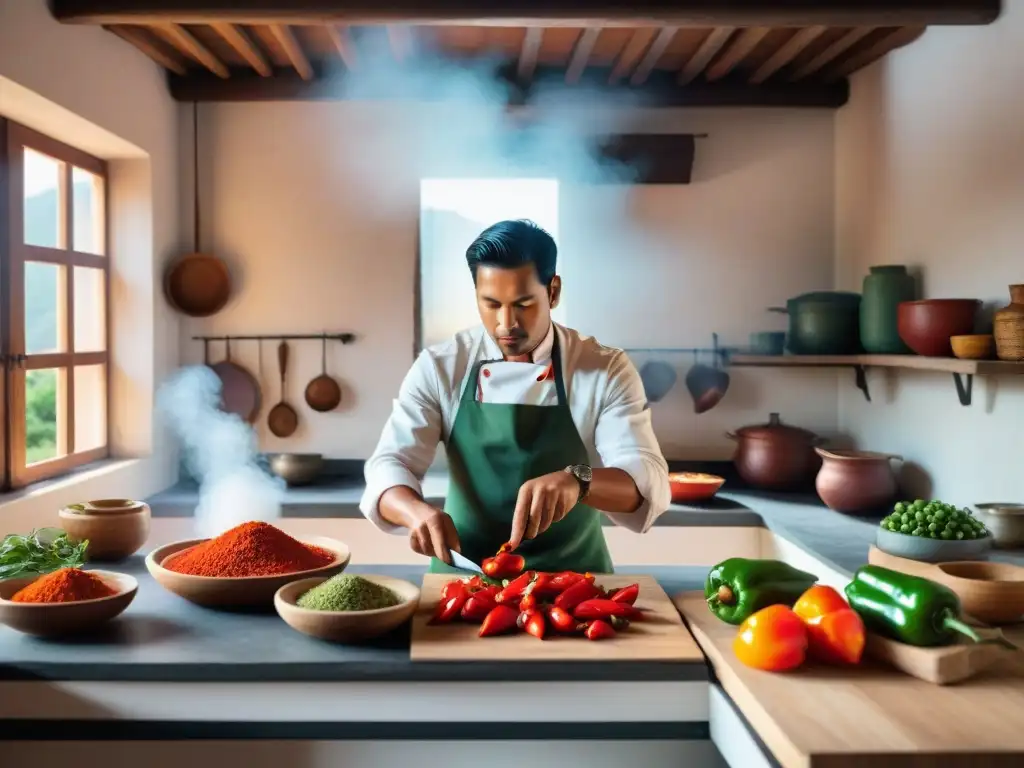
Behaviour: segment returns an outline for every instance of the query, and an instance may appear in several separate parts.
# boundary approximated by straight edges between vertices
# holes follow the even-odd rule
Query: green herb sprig
[[[6,579],[48,573],[66,567],[78,567],[84,564],[88,541],[72,542],[64,531],[58,528],[39,528],[26,535],[18,534],[8,534],[0,544],[0,579]]]

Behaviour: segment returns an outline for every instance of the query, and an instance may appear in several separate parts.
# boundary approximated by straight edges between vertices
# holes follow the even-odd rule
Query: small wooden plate
[[[101,578],[118,593],[108,597],[87,600],[59,603],[31,603],[13,602],[9,599],[21,589],[37,580],[40,575],[0,581],[0,622],[22,633],[40,637],[50,637],[80,633],[90,631],[120,615],[132,602],[138,590],[138,581],[132,576],[111,571],[90,569],[87,571]]]
[[[239,607],[268,606],[273,603],[275,593],[283,586],[291,582],[315,576],[329,577],[344,570],[351,558],[350,548],[342,541],[325,537],[299,538],[302,543],[335,553],[335,560],[324,567],[287,574],[250,577],[209,577],[184,574],[164,568],[161,564],[169,557],[208,539],[185,540],[168,544],[156,549],[147,556],[145,562],[150,574],[164,588],[193,603],[208,607]]]
[[[360,574],[361,577],[392,590],[403,600],[399,605],[386,608],[364,611],[325,611],[302,608],[296,604],[297,599],[307,591],[326,581],[328,577],[316,577],[290,583],[280,588],[274,596],[274,605],[281,618],[295,630],[323,640],[345,643],[353,643],[368,640],[391,632],[409,620],[417,610],[420,598],[420,589],[413,583],[400,579],[374,574]]]

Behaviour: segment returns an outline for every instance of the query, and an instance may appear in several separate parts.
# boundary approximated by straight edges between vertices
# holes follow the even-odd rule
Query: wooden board
[[[598,576],[598,583],[609,588],[617,588],[636,583],[641,587],[636,606],[648,612],[644,621],[636,622],[612,639],[594,642],[581,637],[549,637],[542,641],[524,633],[505,636],[478,638],[478,625],[459,623],[432,626],[428,623],[439,601],[441,587],[454,577],[447,574],[426,574],[423,580],[420,605],[412,623],[411,657],[413,661],[521,661],[528,662],[560,660],[670,661],[684,662],[703,661],[704,656],[684,624],[671,600],[653,577],[646,575]]]
[[[864,652],[872,658],[922,680],[941,685],[947,685],[962,682],[978,674],[991,666],[1008,652],[1005,648],[994,645],[980,645],[965,639],[963,643],[937,648],[919,648],[894,641],[869,633]]]
[[[718,620],[707,609],[702,593],[690,592],[676,596],[673,600],[685,617],[692,632],[711,663],[722,686],[784,768],[861,768],[870,757],[872,767],[941,765],[945,768],[1005,768],[1024,766],[1024,654],[1003,654],[988,670],[959,685],[942,688],[870,661],[850,670],[812,665],[782,675],[745,668],[735,657],[731,648],[738,628]],[[1024,640],[1024,630],[1003,632],[1018,645]]]

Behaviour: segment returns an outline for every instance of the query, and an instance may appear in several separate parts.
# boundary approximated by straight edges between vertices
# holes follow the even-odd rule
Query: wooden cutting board
[[[454,577],[447,574],[426,574],[423,580],[420,605],[412,621],[411,657],[413,661],[511,661],[592,660],[703,662],[704,656],[684,624],[672,601],[654,578],[648,575],[624,575],[598,576],[598,584],[608,588],[620,588],[636,582],[641,588],[636,605],[647,613],[644,621],[632,622],[629,628],[610,640],[590,641],[583,637],[559,637],[552,635],[542,641],[524,633],[486,638],[478,638],[479,625],[460,623],[433,625],[428,624],[439,602],[441,587]]]

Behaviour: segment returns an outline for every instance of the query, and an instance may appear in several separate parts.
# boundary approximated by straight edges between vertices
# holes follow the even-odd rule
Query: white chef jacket
[[[549,366],[554,337],[558,333],[563,378],[572,418],[585,445],[593,467],[616,467],[630,474],[643,498],[641,508],[629,514],[604,513],[616,524],[638,533],[645,533],[670,504],[668,469],[655,435],[644,389],[635,367],[624,351],[604,346],[574,330],[553,323],[545,340],[534,350],[532,363],[504,362],[488,363],[481,368],[477,398],[486,402],[555,405],[558,399]],[[438,441],[446,441],[454,425],[462,393],[475,362],[501,360],[504,355],[482,325],[460,332],[448,341],[423,350],[404,379],[377,446],[364,468],[366,488],[360,504],[363,514],[384,532],[403,534],[407,531],[382,519],[378,508],[380,496],[391,487],[405,485],[422,495],[421,482],[436,453]]]

